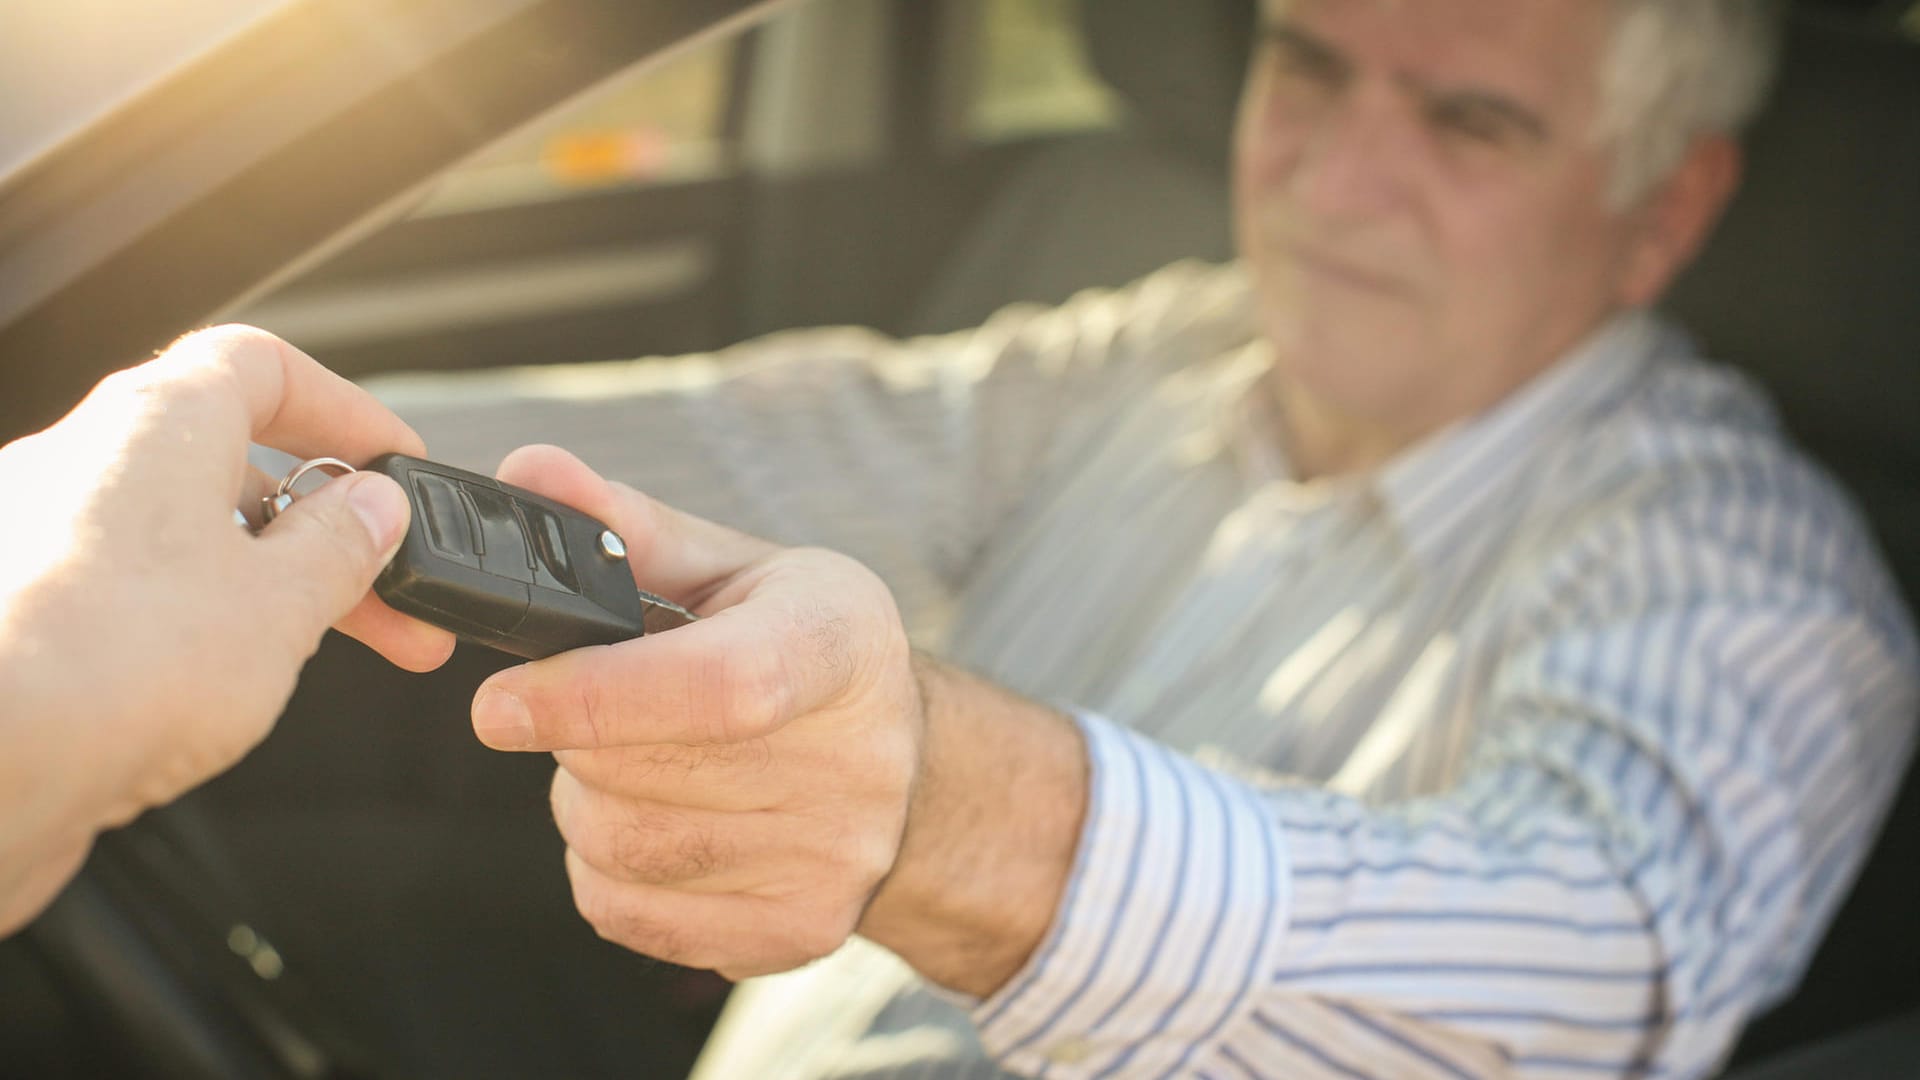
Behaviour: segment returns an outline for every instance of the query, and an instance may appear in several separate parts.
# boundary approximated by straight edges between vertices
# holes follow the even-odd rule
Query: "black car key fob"
[[[386,474],[400,485],[411,501],[412,523],[399,551],[375,582],[375,592],[392,608],[453,632],[461,639],[536,660],[584,646],[609,644],[684,625],[695,617],[677,605],[636,588],[621,539],[604,524],[580,512],[520,488],[478,474],[405,455],[389,454],[369,462],[363,470]]]

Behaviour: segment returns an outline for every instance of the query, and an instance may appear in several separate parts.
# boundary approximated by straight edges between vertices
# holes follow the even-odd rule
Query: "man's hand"
[[[480,687],[473,707],[476,732],[495,749],[554,751],[559,764],[551,796],[578,908],[603,936],[645,954],[736,978],[791,969],[835,950],[856,930],[897,951],[926,975],[954,988],[987,994],[1015,972],[1047,930],[1071,867],[1085,801],[1086,765],[1077,729],[1062,716],[911,653],[891,594],[871,572],[848,558],[816,549],[784,549],[678,512],[601,478],[562,450],[531,446],[508,457],[498,476],[607,521],[626,541],[637,582],[697,611],[697,623],[615,646],[584,649],[502,672]]]
[[[263,493],[268,481],[246,464],[250,440],[298,454],[361,461],[386,451],[423,452],[419,437],[368,395],[270,334],[229,326],[188,336],[157,360],[107,378],[67,417],[45,431],[0,448],[0,493],[10,505],[0,561],[0,685],[8,702],[0,722],[0,933],[31,917],[76,868],[95,832],[174,798],[237,761],[269,731],[326,628],[335,623],[404,667],[423,671],[443,662],[453,647],[450,635],[398,615],[367,592],[407,526],[407,501],[390,479],[371,475],[351,476],[299,501],[256,538],[234,524],[233,508]]]
[[[583,649],[499,673],[479,689],[473,706],[476,732],[497,749],[554,751],[559,764],[552,790],[552,809],[568,846],[567,865],[579,909],[603,936],[644,954],[737,977],[790,969],[835,950],[855,929],[871,897],[896,860],[919,767],[923,721],[907,640],[889,591],[855,561],[826,551],[782,548],[676,512],[623,486],[606,483],[571,456],[550,447],[529,447],[508,457],[498,476],[607,521],[625,540],[637,580],[704,616],[688,626],[613,646]]]

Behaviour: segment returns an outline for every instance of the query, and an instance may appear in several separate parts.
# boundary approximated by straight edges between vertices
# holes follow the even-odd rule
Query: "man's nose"
[[[1410,148],[1402,120],[1393,114],[1392,103],[1358,91],[1325,113],[1309,132],[1294,162],[1287,182],[1299,207],[1326,221],[1370,218],[1391,209],[1398,198]]]

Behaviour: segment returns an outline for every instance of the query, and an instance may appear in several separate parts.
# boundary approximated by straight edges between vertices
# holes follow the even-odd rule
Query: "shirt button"
[[[1071,1038],[1055,1044],[1048,1050],[1046,1055],[1050,1061],[1063,1065],[1074,1065],[1085,1061],[1093,1055],[1095,1049],[1091,1043],[1082,1038]]]

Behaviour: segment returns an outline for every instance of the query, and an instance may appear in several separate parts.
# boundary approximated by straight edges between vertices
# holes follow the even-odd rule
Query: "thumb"
[[[294,625],[288,628],[316,642],[326,628],[342,618],[365,597],[378,573],[392,558],[405,535],[410,513],[406,496],[391,478],[371,473],[359,473],[331,482],[313,494],[298,499],[263,531],[258,539],[270,582],[264,591]]]
[[[677,510],[621,484],[606,481],[574,455],[555,447],[535,444],[515,451],[500,464],[497,478],[572,507],[610,526],[625,542],[630,566],[639,587],[682,603],[695,604],[710,595],[714,589],[748,567],[781,550],[772,543]]]

